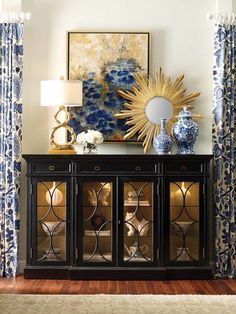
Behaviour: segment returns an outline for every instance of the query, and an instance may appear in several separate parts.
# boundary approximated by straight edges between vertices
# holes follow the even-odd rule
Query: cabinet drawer
[[[154,173],[155,171],[155,165],[153,164],[117,164],[111,163],[105,164],[85,163],[83,164],[79,164],[79,172],[94,172],[98,173],[103,172],[109,172],[134,173]]]
[[[32,166],[32,172],[40,174],[41,173],[70,173],[71,171],[71,164],[68,162],[53,162],[49,163],[33,163]]]
[[[168,174],[169,173],[177,174],[178,173],[182,173],[180,174],[187,173],[185,174],[192,173],[202,173],[203,171],[203,167],[202,163],[181,163],[175,162],[177,163],[166,163],[164,166],[164,173]]]

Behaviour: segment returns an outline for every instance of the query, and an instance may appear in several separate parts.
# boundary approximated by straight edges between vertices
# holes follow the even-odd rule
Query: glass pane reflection
[[[199,260],[199,183],[195,182],[174,182],[170,184],[170,261],[189,262]]]
[[[66,261],[66,190],[66,182],[37,182],[37,260],[41,262],[52,261]]]
[[[112,262],[112,219],[113,221],[112,213],[112,182],[87,182],[83,184],[83,262]]]
[[[149,182],[126,182],[124,185],[124,211],[123,215],[124,225],[124,253],[123,260],[126,262],[151,262],[153,259],[153,241],[152,237],[153,229],[153,183]]]

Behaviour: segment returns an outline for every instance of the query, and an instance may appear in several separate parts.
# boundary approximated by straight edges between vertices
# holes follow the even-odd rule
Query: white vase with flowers
[[[86,154],[96,154],[97,152],[97,146],[103,142],[103,136],[101,132],[93,130],[89,130],[86,132],[82,132],[78,134],[77,139],[77,143],[83,145],[83,153]]]

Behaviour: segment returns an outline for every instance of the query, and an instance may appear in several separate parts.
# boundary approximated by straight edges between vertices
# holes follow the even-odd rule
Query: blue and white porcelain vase
[[[171,149],[173,144],[171,138],[167,133],[166,128],[166,120],[165,118],[161,118],[160,121],[161,125],[160,130],[160,134],[154,138],[153,143],[153,145],[158,155],[159,154],[166,154],[170,153]]]
[[[194,152],[193,148],[198,136],[199,127],[198,126],[192,119],[192,114],[188,109],[187,111],[187,107],[183,107],[183,109],[179,114],[177,117],[178,121],[173,125],[172,130],[172,134],[175,141],[177,145],[177,154],[194,154]]]

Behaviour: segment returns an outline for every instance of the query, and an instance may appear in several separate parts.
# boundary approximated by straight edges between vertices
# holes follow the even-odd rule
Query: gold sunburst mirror
[[[146,153],[150,148],[154,137],[158,135],[160,128],[160,118],[166,118],[168,132],[170,133],[172,126],[176,120],[176,116],[183,107],[186,106],[190,109],[194,108],[190,104],[201,94],[196,92],[186,95],[185,96],[186,89],[183,88],[183,83],[184,75],[180,75],[172,85],[170,78],[165,78],[165,77],[160,66],[156,73],[155,81],[150,77],[146,79],[137,74],[135,75],[136,85],[129,91],[119,91],[119,95],[130,101],[124,104],[125,109],[121,110],[122,111],[114,116],[120,119],[127,119],[126,125],[130,126],[130,127],[123,139],[130,139],[136,134],[138,134],[137,141],[143,141],[144,153]],[[194,115],[194,119],[201,119],[200,115]]]

